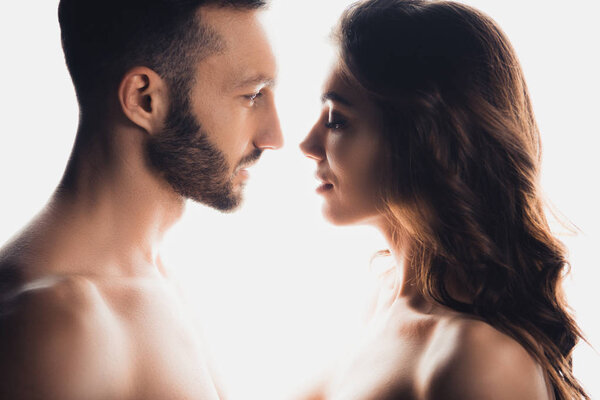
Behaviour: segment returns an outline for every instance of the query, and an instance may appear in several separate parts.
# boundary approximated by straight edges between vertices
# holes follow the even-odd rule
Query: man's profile
[[[261,0],[60,0],[59,11],[63,48],[80,107],[80,120],[74,147],[62,180],[46,207],[0,251],[0,399],[218,399],[218,394],[190,322],[159,258],[157,247],[164,233],[181,215],[187,198],[223,211],[234,210],[240,203],[248,166],[257,161],[264,149],[276,149],[283,144],[272,92],[276,71],[275,61],[257,14],[266,3]]]

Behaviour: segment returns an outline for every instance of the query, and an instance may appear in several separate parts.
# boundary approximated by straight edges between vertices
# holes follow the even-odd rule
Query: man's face
[[[273,88],[276,72],[275,60],[265,34],[258,20],[258,12],[226,8],[202,7],[200,13],[202,22],[219,34],[224,45],[222,51],[204,58],[197,67],[194,81],[190,86],[190,93],[173,93],[168,114],[163,131],[151,137],[148,146],[150,160],[164,175],[176,192],[183,196],[224,211],[236,208],[241,200],[243,186],[249,174],[244,168],[257,160],[264,149],[275,149],[281,147],[283,141],[273,95]]]

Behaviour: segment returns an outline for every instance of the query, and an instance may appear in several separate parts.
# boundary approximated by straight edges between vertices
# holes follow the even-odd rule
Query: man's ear
[[[167,115],[168,108],[167,89],[166,82],[154,71],[146,67],[134,67],[127,72],[123,77],[118,89],[118,95],[122,111],[128,119],[149,133],[153,134],[161,129]]]

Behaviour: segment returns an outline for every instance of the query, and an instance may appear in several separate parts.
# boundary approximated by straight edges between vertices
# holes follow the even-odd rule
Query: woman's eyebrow
[[[324,103],[327,101],[331,101],[339,103],[349,107],[353,106],[351,102],[344,97],[342,96],[338,93],[334,91],[328,91],[321,96],[321,102]]]

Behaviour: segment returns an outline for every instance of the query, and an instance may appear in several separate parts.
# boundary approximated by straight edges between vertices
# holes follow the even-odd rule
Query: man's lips
[[[235,174],[238,176],[242,178],[243,179],[247,179],[249,176],[249,172],[245,169],[241,169]]]
[[[250,163],[252,164],[248,164],[241,166],[239,166],[236,170],[234,176],[236,176],[244,180],[248,179],[250,175],[248,170],[246,169],[248,168],[255,164],[256,163]]]
[[[261,156],[263,151],[259,149],[255,149],[253,152],[243,158],[242,159],[239,163],[236,169],[236,172],[242,169],[245,169],[250,167],[256,164]]]
[[[237,174],[243,171],[247,172],[247,169],[253,165],[254,164],[248,164],[250,165],[246,165],[237,167],[235,173]]]
[[[249,174],[248,173],[247,169],[257,164],[258,160],[259,159],[254,159],[254,160],[240,164],[235,170],[234,175],[243,175],[247,176]]]
[[[243,178],[243,179],[247,179],[249,176],[247,169],[257,164],[262,153],[262,151],[255,151],[248,156],[241,160],[241,161],[235,169],[233,176],[239,176]]]

